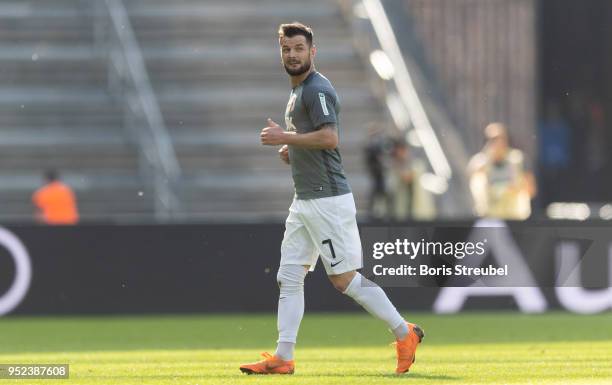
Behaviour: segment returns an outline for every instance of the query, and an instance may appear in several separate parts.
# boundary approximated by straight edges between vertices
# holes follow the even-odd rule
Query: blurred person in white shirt
[[[501,123],[491,123],[485,129],[486,144],[481,151],[473,156],[468,165],[468,171],[470,178],[470,187],[475,205],[475,211],[478,216],[511,220],[525,220],[531,215],[531,200],[536,196],[536,185],[534,175],[525,167],[525,158],[523,152],[510,146],[506,127]]]

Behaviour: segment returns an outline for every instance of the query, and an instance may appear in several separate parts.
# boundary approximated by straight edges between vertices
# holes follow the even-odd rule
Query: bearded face
[[[312,59],[314,55],[314,48],[310,46],[305,36],[299,35],[291,37],[282,37],[280,41],[281,49],[281,56],[283,65],[287,73],[291,76],[298,76],[310,71],[312,64]]]

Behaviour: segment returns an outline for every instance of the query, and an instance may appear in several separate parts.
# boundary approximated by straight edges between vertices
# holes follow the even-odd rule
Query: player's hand
[[[289,155],[289,150],[288,145],[283,145],[278,151],[280,158],[284,163],[289,164],[290,164]]]
[[[268,126],[264,128],[261,132],[260,137],[262,145],[279,145],[284,143],[285,130],[271,119],[267,118]]]

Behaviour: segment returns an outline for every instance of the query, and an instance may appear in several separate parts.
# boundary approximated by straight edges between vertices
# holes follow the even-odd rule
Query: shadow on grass
[[[300,377],[356,377],[381,378],[400,380],[414,379],[427,380],[437,380],[454,381],[458,381],[462,379],[461,377],[456,377],[438,374],[411,373],[402,375],[390,374],[363,373],[349,374],[339,374],[335,373],[331,374],[303,374],[299,374]]]
[[[288,377],[296,379],[301,378],[350,378],[354,377],[371,378],[380,378],[405,381],[410,379],[428,381],[459,381],[463,378],[445,375],[413,373],[401,375],[389,374],[363,373],[348,374],[328,373],[307,373],[301,372]],[[132,379],[136,377],[140,378],[155,379],[170,378],[193,379],[221,379],[250,378],[281,378],[285,376],[277,375],[259,375],[255,374],[251,375],[237,373],[235,374],[190,375],[138,375],[96,376],[83,376],[78,378],[115,379],[121,378],[128,379]]]

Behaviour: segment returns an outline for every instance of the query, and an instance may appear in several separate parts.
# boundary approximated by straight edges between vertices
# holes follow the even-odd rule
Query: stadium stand
[[[147,213],[151,206],[149,197],[137,194],[144,189],[138,177],[137,156],[132,141],[122,127],[121,109],[107,91],[107,53],[93,49],[93,29],[91,7],[87,2],[72,0],[53,1],[29,0],[25,1],[5,1],[0,4],[0,65],[3,81],[0,91],[0,217],[4,220],[32,221],[31,193],[43,183],[42,171],[50,166],[59,169],[67,182],[76,189],[82,214],[85,219],[95,218],[106,220],[116,216]]]
[[[367,185],[362,156],[368,121],[385,119],[385,111],[370,89],[364,64],[350,42],[350,29],[344,20],[336,3],[321,0],[289,5],[278,0],[266,0],[262,2],[235,1],[235,6],[227,7],[227,1],[198,2],[191,0],[173,2],[134,0],[125,4],[182,171],[177,190],[180,206],[179,218],[186,220],[242,220],[284,217],[292,195],[292,187],[288,168],[279,162],[274,149],[259,146],[259,132],[268,116],[281,123],[289,87],[277,53],[276,29],[279,23],[298,19],[313,26],[318,47],[317,67],[335,84],[342,101],[341,151],[359,206],[365,207]],[[95,44],[96,17],[93,1],[63,0],[50,3],[40,0],[2,2],[0,6],[2,46],[0,61],[3,77],[10,80],[0,91],[1,155],[0,218],[22,220],[31,219],[30,193],[40,184],[42,169],[49,165],[59,169],[78,194],[82,220],[145,220],[153,217],[155,207],[151,181],[139,171],[138,140],[124,127],[123,100],[108,90],[108,53],[104,45]]]
[[[185,182],[181,194],[184,209],[189,215],[208,219],[225,218],[247,219],[269,216],[279,218],[284,217],[292,195],[292,186],[288,168],[279,162],[274,149],[259,145],[259,131],[265,126],[267,116],[282,124],[289,84],[279,59],[276,32],[279,23],[295,20],[297,14],[300,20],[313,26],[318,53],[316,65],[336,86],[342,102],[341,129],[341,150],[349,177],[361,205],[365,205],[365,180],[361,148],[365,140],[367,121],[382,119],[383,109],[370,91],[363,65],[350,43],[350,31],[345,24],[335,3],[321,0],[288,6],[285,2],[274,0],[259,2],[238,1],[230,8],[225,1],[200,2],[194,1],[178,1],[171,4],[161,1],[129,1],[129,7],[135,31],[147,56],[147,64],[183,170]]]

